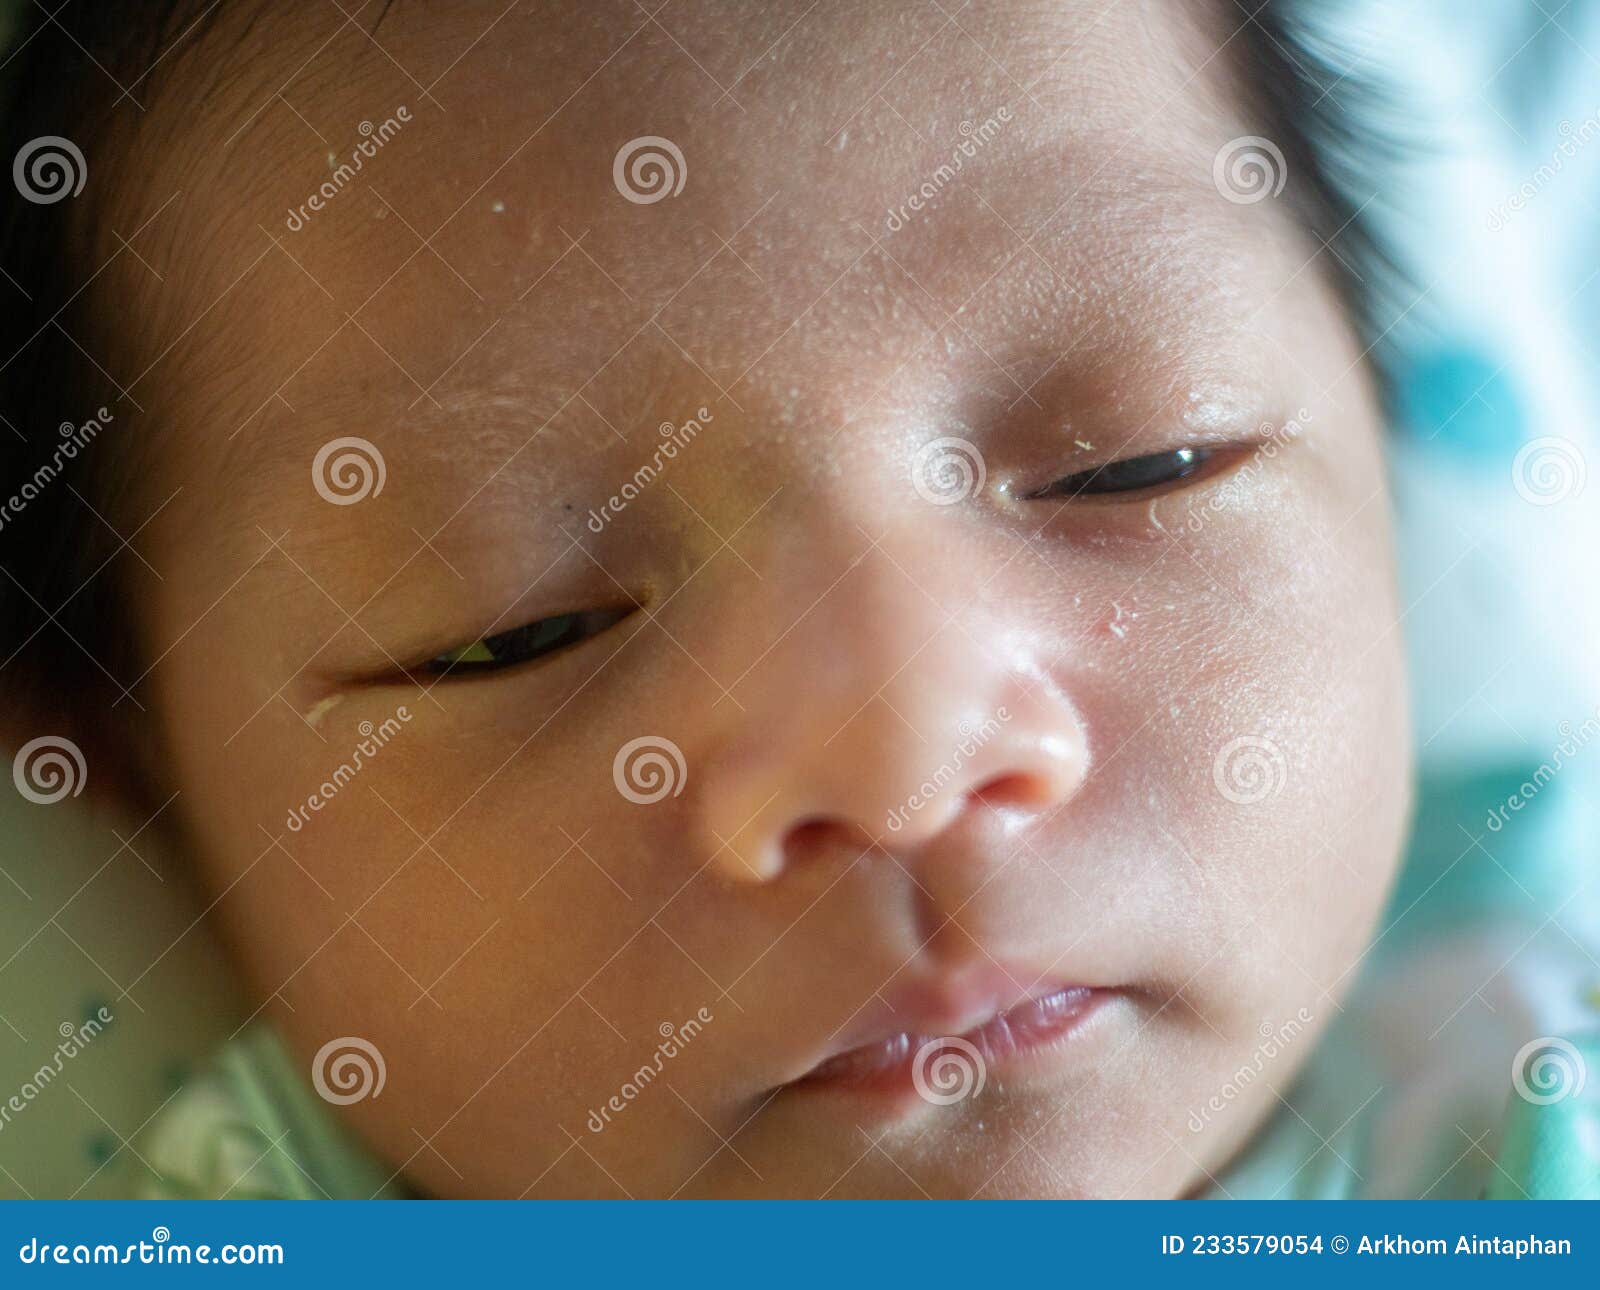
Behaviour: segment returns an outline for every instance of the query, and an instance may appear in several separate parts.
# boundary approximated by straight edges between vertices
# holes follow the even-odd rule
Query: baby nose
[[[1025,815],[1047,814],[1074,795],[1088,772],[1087,742],[1078,714],[1067,698],[1041,673],[998,658],[956,626],[948,626],[910,658],[895,655],[891,633],[858,632],[845,670],[853,683],[825,688],[805,681],[803,655],[776,662],[761,687],[760,711],[745,699],[744,730],[707,767],[702,800],[715,869],[733,880],[766,883],[825,850],[876,845],[908,856],[974,813],[1001,811]]]

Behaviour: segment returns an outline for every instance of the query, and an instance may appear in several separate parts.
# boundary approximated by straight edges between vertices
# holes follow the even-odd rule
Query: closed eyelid
[[[433,655],[414,670],[434,673],[442,677],[499,672],[534,663],[579,646],[630,616],[638,606],[629,604],[601,609],[586,609],[542,617],[500,632],[486,634],[462,645]]]
[[[1226,462],[1240,449],[1221,446],[1189,446],[1156,453],[1140,454],[1095,465],[1060,477],[1022,497],[1023,501],[1079,498],[1113,499],[1121,495],[1145,495],[1158,489],[1176,486],[1208,472],[1219,459]]]

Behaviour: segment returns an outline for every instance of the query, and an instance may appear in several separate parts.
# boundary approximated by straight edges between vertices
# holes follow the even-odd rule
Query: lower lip
[[[904,1033],[830,1058],[805,1076],[796,1087],[829,1088],[922,1094],[925,1100],[937,1102],[955,1101],[989,1072],[1019,1067],[1030,1057],[1064,1047],[1113,994],[1109,991],[1083,987],[1069,987],[1030,999],[959,1037]]]

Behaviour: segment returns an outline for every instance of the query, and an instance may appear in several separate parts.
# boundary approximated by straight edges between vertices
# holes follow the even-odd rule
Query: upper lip
[[[1044,975],[1027,967],[989,964],[955,973],[916,976],[876,993],[837,1031],[807,1071],[848,1052],[902,1035],[955,1036],[969,1032],[1024,1002],[1088,983]]]

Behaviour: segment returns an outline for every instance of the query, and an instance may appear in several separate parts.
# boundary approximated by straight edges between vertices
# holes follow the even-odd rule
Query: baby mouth
[[[1055,987],[994,1014],[988,1021],[957,1035],[900,1030],[824,1059],[796,1083],[802,1086],[870,1087],[917,1090],[927,1100],[937,1102],[958,1100],[939,1096],[939,1088],[964,1089],[963,1097],[978,1092],[989,1071],[1066,1040],[1112,992],[1085,986]]]

